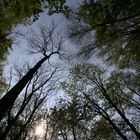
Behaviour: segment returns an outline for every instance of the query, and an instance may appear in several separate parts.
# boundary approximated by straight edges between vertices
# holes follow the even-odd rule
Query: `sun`
[[[45,132],[44,127],[41,125],[37,126],[36,125],[35,131],[35,135],[39,136],[43,136]]]

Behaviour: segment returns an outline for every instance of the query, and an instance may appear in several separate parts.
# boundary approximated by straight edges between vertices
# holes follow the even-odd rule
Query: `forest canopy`
[[[136,0],[87,0],[77,1],[55,0],[32,0],[28,1],[22,0],[2,0],[0,3],[0,49],[0,93],[1,97],[0,102],[0,139],[5,140],[26,140],[30,139],[55,140],[136,140],[140,139],[140,58],[140,1]],[[10,38],[11,34],[18,25],[24,26],[28,25],[32,26],[32,23],[40,20],[40,13],[44,13],[45,9],[50,17],[55,13],[58,18],[60,12],[64,19],[60,21],[61,29],[58,24],[57,18],[52,22],[37,27],[37,30],[32,30],[31,34],[27,38],[30,57],[33,61],[32,65],[28,60],[25,64],[21,63],[11,68],[9,74],[9,80],[3,74],[3,67],[8,55],[8,51],[12,46],[14,37]],[[48,20],[47,16],[42,15],[44,19]],[[69,3],[71,5],[74,3],[73,7],[69,7]],[[16,80],[15,85],[11,82]],[[32,57],[36,55],[36,60]],[[54,105],[50,105],[52,101]]]

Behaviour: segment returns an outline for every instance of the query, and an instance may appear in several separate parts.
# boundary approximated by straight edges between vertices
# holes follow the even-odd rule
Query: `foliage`
[[[84,38],[86,34],[91,33],[93,33],[88,35],[89,36],[87,44],[81,48],[80,54],[87,56],[85,57],[90,57],[94,52],[98,51],[98,54],[103,60],[106,59],[108,63],[118,66],[120,68],[128,68],[137,69],[139,72],[139,62],[140,64],[139,54],[140,50],[139,49],[139,45],[140,35],[139,37],[140,29],[140,25],[139,27],[140,19],[140,1],[136,0],[130,1],[132,0],[117,1],[119,0],[85,0],[80,6],[76,13],[75,17],[76,23],[72,25],[71,32],[70,34],[72,37],[77,35]]]
[[[12,27],[14,27],[20,23],[24,24],[28,18],[31,18],[31,16],[35,16],[33,17],[38,18],[40,12],[43,12],[43,8],[45,7],[50,9],[48,10],[53,12],[50,13],[58,12],[62,12],[60,11],[63,10],[65,2],[65,0],[56,0],[52,1],[48,0],[32,0],[28,1],[24,0],[19,0],[9,1],[3,0],[2,2],[1,0],[0,15],[1,13],[0,18],[0,34],[3,35],[9,31],[10,31]]]
[[[81,41],[81,48],[79,49],[78,56],[84,56],[84,58],[90,58],[90,56],[94,54],[99,57],[105,62],[112,65],[115,71],[111,73],[110,77],[106,80],[99,76],[98,75],[99,70],[95,71],[91,69],[84,65],[82,66],[78,66],[77,73],[74,79],[78,78],[79,82],[83,81],[83,82],[87,81],[93,88],[97,87],[96,94],[99,93],[98,97],[104,101],[102,105],[109,110],[109,116],[118,113],[121,117],[120,123],[116,120],[113,121],[119,125],[117,126],[121,127],[121,122],[126,123],[124,129],[119,128],[123,134],[127,133],[129,126],[134,133],[140,138],[139,129],[139,120],[137,117],[139,113],[139,83],[139,74],[140,70],[139,65],[140,61],[139,56],[140,49],[139,51],[139,38],[140,38],[139,34],[140,28],[139,24],[140,20],[140,11],[138,7],[140,6],[140,2],[136,0],[132,1],[128,1],[106,0],[101,1],[99,0],[96,1],[92,0],[85,0],[79,7],[74,16],[71,26],[70,33],[70,37],[75,37],[79,39],[78,42]],[[113,127],[116,132],[125,139],[127,139],[114,127]],[[126,116],[133,113],[136,114],[131,116],[129,121]],[[132,133],[129,135],[129,139],[134,139],[134,135]],[[112,123],[109,119],[108,122]],[[108,78],[108,75],[104,76]],[[106,121],[108,117],[106,115]],[[96,74],[97,76],[92,77]],[[78,73],[81,72],[82,74]]]
[[[53,36],[55,25],[51,28],[42,27],[39,33],[33,33],[34,37],[31,37],[30,44],[31,52],[35,54],[40,53],[44,56],[31,70],[27,71],[27,75],[24,73],[25,80],[21,79],[20,86],[14,87],[13,97],[15,98],[12,102],[11,93],[7,101],[5,102],[10,103],[17,101],[16,104],[9,104],[9,108],[4,112],[7,114],[2,121],[0,127],[0,134],[2,138],[18,139],[21,138],[37,139],[34,133],[34,125],[41,121],[46,122],[45,126],[46,132],[43,139],[61,139],[66,140],[70,139],[77,140],[85,140],[90,139],[101,140],[140,139],[140,121],[139,117],[140,111],[140,73],[139,75],[140,69],[139,65],[140,61],[139,57],[140,51],[139,47],[140,39],[139,32],[140,34],[140,2],[137,0],[127,0],[122,1],[114,0],[84,0],[77,10],[74,16],[74,22],[71,24],[70,37],[79,37],[82,45],[80,49],[79,54],[89,58],[92,54],[96,54],[108,63],[114,65],[116,69],[108,75],[105,70],[98,66],[86,63],[82,63],[75,66],[70,69],[69,79],[61,83],[61,92],[63,91],[67,98],[59,98],[55,106],[51,108],[47,115],[44,113],[46,110],[45,103],[48,93],[54,91],[54,87],[59,80],[54,76],[57,79],[51,80],[52,84],[48,83],[56,71],[52,72],[52,67],[47,71],[39,71],[41,66],[47,59],[49,65],[50,63],[49,59],[51,55],[56,54],[60,55],[61,48],[60,47],[63,43],[63,38],[54,39]],[[69,9],[66,5],[66,0],[44,0],[42,1],[38,0],[26,1],[16,0],[12,1],[8,0],[1,1],[0,14],[0,44],[1,48],[0,55],[0,60],[4,61],[6,57],[8,50],[12,43],[12,40],[8,37],[13,28],[19,24],[25,24],[29,21],[33,22],[37,20],[40,12],[43,12],[43,8],[48,8],[48,15],[61,12],[68,15]],[[3,77],[1,78],[0,85],[0,92],[2,92],[5,86]],[[27,88],[21,92],[25,92],[23,96],[18,96],[23,88]],[[2,101],[1,106],[4,106],[5,100]],[[17,93],[17,90],[21,85],[22,87]],[[48,35],[46,31],[51,31]],[[51,74],[47,74],[49,70]],[[32,135],[28,133],[32,131]],[[2,70],[1,70],[0,75],[2,75]],[[0,67],[2,69],[2,63]]]
[[[67,5],[66,7],[65,1],[66,2],[65,0],[52,0],[54,1],[46,0],[28,0],[30,1],[24,0],[12,0],[14,1],[8,0],[1,0],[0,3],[0,72],[0,78],[1,76],[0,83],[4,83],[4,79],[2,76],[3,66],[3,61],[6,60],[7,56],[9,51],[7,50],[11,49],[12,44],[13,44],[14,39],[15,38],[10,36],[11,32],[13,32],[13,29],[20,24],[29,25],[36,21],[39,17],[39,13],[43,12],[44,8],[47,8],[48,10],[48,14],[59,13],[59,12],[63,13],[68,14],[69,9]],[[4,88],[4,86],[3,87],[0,87],[0,89]],[[0,85],[2,86],[2,84]]]
[[[114,137],[115,133],[113,129],[104,118],[101,118],[100,120],[95,123],[93,128],[92,131],[93,138],[95,138],[97,140],[103,140],[101,139],[110,140],[118,140],[116,139],[118,138]]]
[[[120,139],[119,136],[126,140],[127,138],[134,139],[136,138],[133,131],[133,128],[130,127],[128,122],[133,122],[130,124],[138,130],[139,128],[139,118],[138,120],[139,112],[138,108],[140,107],[138,103],[138,98],[134,98],[138,95],[133,92],[125,86],[123,84],[125,78],[120,74],[122,73],[113,72],[109,78],[105,78],[105,70],[103,70],[99,67],[91,64],[80,64],[82,65],[77,65],[70,70],[70,76],[68,81],[62,83],[62,88],[67,96],[68,96],[68,100],[60,100],[59,104],[54,108],[53,113],[56,114],[54,117],[50,117],[55,119],[51,121],[56,125],[64,126],[66,130],[71,128],[73,124],[77,128],[82,128],[88,138],[93,137],[98,140],[98,139]],[[128,115],[129,120],[125,121]],[[126,136],[127,133],[131,134],[126,137]],[[63,129],[61,126],[58,130]],[[81,132],[79,133],[83,136]],[[58,114],[60,113],[61,117]],[[78,134],[75,135],[78,137]],[[75,114],[73,117],[73,113]],[[114,134],[116,137],[114,138]],[[69,119],[72,118],[72,122],[71,119]],[[76,118],[82,118],[81,119]]]
[[[90,115],[93,113],[89,112],[87,114],[88,109],[86,106],[86,101],[82,100],[79,96],[72,94],[68,90],[69,97],[71,101],[61,98],[58,101],[55,107],[51,109],[49,117],[50,120],[49,127],[55,127],[55,132],[54,130],[55,136],[56,137],[64,139],[68,139],[71,137],[75,140],[81,140],[79,139],[85,140],[89,138],[90,136],[90,129],[88,128],[90,123],[89,123],[92,117]]]

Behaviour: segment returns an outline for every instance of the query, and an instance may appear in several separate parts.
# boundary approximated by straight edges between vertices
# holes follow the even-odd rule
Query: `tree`
[[[68,95],[68,99],[61,98],[57,100],[55,107],[51,108],[50,112],[48,116],[49,120],[48,124],[50,129],[52,128],[53,131],[51,131],[50,132],[51,138],[53,139],[59,138],[57,139],[70,140],[68,139],[78,140],[82,139],[85,140],[90,138],[90,128],[88,128],[88,127],[90,120],[93,117],[89,116],[93,113],[86,112],[88,111],[88,108],[86,106],[86,102],[76,94],[73,93],[76,91],[72,90],[74,91],[67,91]],[[65,91],[65,87],[63,87],[64,89]]]
[[[22,24],[23,25],[30,25],[38,19],[41,12],[44,12],[44,9],[47,8],[48,10],[48,14],[50,15],[54,13],[58,13],[61,12],[65,14],[68,14],[69,9],[67,5],[64,3],[67,1],[63,0],[52,0],[54,1],[46,0],[32,0],[28,1],[24,0],[13,0],[15,1],[7,0],[1,0],[0,3],[0,78],[1,76],[0,81],[1,84],[0,91],[3,92],[3,88],[6,86],[4,78],[2,77],[3,73],[3,63],[6,59],[9,51],[12,47],[12,45],[16,37],[12,33],[16,31],[14,31],[15,27]]]
[[[74,37],[84,38],[88,35],[87,43],[80,48],[79,54],[82,55],[86,56],[88,58],[96,52],[98,52],[98,56],[100,56],[104,61],[104,59],[110,64],[116,65],[118,67],[123,69],[124,68],[131,68],[137,70],[139,73],[139,62],[140,64],[139,54],[140,50],[139,49],[139,37],[140,25],[139,27],[140,19],[140,11],[138,7],[140,6],[140,2],[136,0],[132,1],[131,0],[123,1],[111,0],[113,1],[107,0],[85,0],[80,6],[75,15],[74,18],[75,23],[73,22],[71,26],[70,35],[72,37],[76,36]]]
[[[80,66],[76,67],[75,72],[77,76],[78,80],[79,81],[83,79],[83,81],[86,81],[87,79],[87,82],[92,83],[93,87],[96,87],[100,94],[101,93],[104,98],[113,109],[115,109],[116,113],[119,114],[123,121],[129,126],[132,131],[138,138],[140,137],[140,133],[138,131],[131,122],[126,116],[126,115],[122,108],[121,110],[119,107],[119,104],[122,104],[121,107],[123,107],[123,98],[123,94],[125,94],[125,89],[123,92],[120,88],[119,90],[113,85],[112,87],[114,91],[111,91],[111,84],[109,90],[108,89],[106,86],[107,86],[107,84],[104,80],[102,76],[103,72],[103,71],[99,69],[99,68],[95,66],[95,67],[91,65],[87,66],[85,65]],[[119,99],[117,103],[117,98],[113,99],[116,95]],[[128,101],[127,99],[126,101]]]
[[[103,139],[108,140],[106,139],[110,140],[108,139],[113,140],[117,140],[117,138],[113,136],[115,136],[115,133],[111,126],[109,125],[106,119],[102,118],[98,121],[96,123],[95,121],[94,127],[92,129],[92,134],[93,136],[92,137],[97,140],[102,140]]]
[[[49,60],[50,57],[55,54],[60,54],[60,50],[62,46],[63,41],[62,37],[58,37],[56,41],[56,38],[54,38],[54,34],[53,34],[55,30],[54,31],[55,27],[54,25],[50,28],[46,28],[46,33],[43,27],[43,30],[41,31],[43,39],[37,38],[39,39],[37,43],[36,41],[36,37],[37,37],[35,34],[35,38],[34,43],[32,39],[31,43],[31,47],[33,44],[33,47],[38,51],[35,53],[41,52],[44,56],[41,60],[37,62],[35,66],[28,71],[19,81],[16,85],[3,96],[0,101],[0,120],[4,117],[6,113],[13,105],[18,96],[31,79],[32,79],[37,71],[46,60]],[[7,102],[6,106],[5,103],[5,102]],[[35,45],[37,46],[34,46]]]
[[[33,16],[34,16],[33,21],[37,20],[40,12],[43,12],[44,8],[48,8],[48,13],[50,13],[52,14],[56,12],[56,13],[61,12],[65,12],[68,10],[68,6],[65,5],[65,0],[56,0],[52,1],[48,0],[30,0],[32,1],[18,0],[13,1],[7,0],[2,0],[0,4],[0,43],[4,43],[7,47],[9,43],[9,45],[12,44],[8,41],[11,41],[7,38],[11,31],[13,27],[17,26],[19,24],[27,24],[29,20],[31,21],[31,19],[28,18],[30,18]],[[7,41],[7,45],[6,44]]]
[[[22,127],[22,132],[20,132],[19,137],[25,130],[27,125],[29,128],[29,125],[32,120],[35,121],[35,117],[34,117],[38,109],[44,102],[45,99],[49,97],[51,92],[52,92],[52,88],[54,90],[57,80],[56,82],[53,78],[57,70],[57,68],[51,68],[55,70],[49,72],[45,67],[41,67],[39,71],[37,71],[35,76],[33,78],[27,85],[22,93],[22,96],[17,99],[16,102],[12,108],[8,111],[7,115],[8,116],[4,118],[8,121],[4,123],[6,123],[7,124],[4,129],[3,133],[0,135],[0,139],[6,139],[7,136],[11,135],[11,131],[14,129],[16,129],[13,127],[19,127],[15,124],[19,121],[23,122],[22,123],[20,127],[19,125],[20,128],[16,128],[17,129],[15,133],[14,134],[14,138],[17,134],[18,130]],[[24,71],[23,68],[18,69],[16,66],[16,69],[17,77],[20,79],[23,74],[27,72],[29,68],[28,64],[26,67],[24,65]],[[30,119],[26,124],[26,125],[24,124],[29,117],[31,115]],[[37,104],[33,106],[32,104]],[[43,78],[46,77],[45,79]],[[37,114],[36,117],[38,116]],[[25,68],[27,67],[27,69]],[[57,78],[56,76],[55,78]],[[45,95],[44,93],[45,91]],[[24,129],[23,127],[24,125]],[[10,131],[10,135],[9,133]]]
[[[132,112],[139,113],[139,84],[137,83],[139,80],[139,22],[140,12],[138,6],[140,3],[137,1],[127,1],[127,3],[124,1],[117,1],[115,0],[111,1],[105,0],[101,1],[87,0],[82,3],[73,18],[74,22],[72,23],[70,33],[70,37],[74,37],[78,38],[81,42],[80,46],[82,46],[79,50],[78,54],[87,58],[94,54],[100,57],[103,61],[106,60],[107,64],[111,64],[115,70],[112,74],[108,82],[104,85],[102,77],[98,82],[94,81],[97,86],[101,91],[106,99],[112,107],[114,107],[116,111],[120,114],[127,124],[131,127],[128,123],[133,121],[133,120],[127,121],[127,118],[123,117],[123,114],[128,114],[128,110],[124,108],[124,101],[129,103],[126,105],[132,108]],[[136,125],[135,122],[132,127],[136,126],[132,131],[137,135],[138,139],[140,134],[137,134],[134,131],[139,129],[137,127],[139,120]],[[84,70],[82,74],[86,76],[87,71]],[[137,120],[136,116],[134,120],[136,121]],[[121,111],[120,113],[119,108]],[[98,71],[95,72],[98,73]]]
[[[64,91],[69,94],[72,93],[76,96],[80,97],[85,100],[87,101],[86,107],[92,112],[96,114],[93,118],[105,119],[108,124],[107,130],[110,131],[109,129],[115,130],[111,132],[111,134],[116,132],[116,136],[118,136],[125,140],[129,139],[130,138],[132,139],[139,138],[139,120],[136,116],[137,112],[136,114],[135,110],[139,105],[135,103],[137,103],[137,99],[135,95],[130,91],[126,90],[126,88],[122,85],[122,81],[113,73],[111,77],[107,78],[105,78],[105,71],[98,67],[91,64],[81,64],[76,66],[70,70],[70,80],[64,84]],[[104,134],[101,136],[106,137]],[[119,77],[123,79],[121,76]],[[129,136],[125,135],[129,134]],[[90,114],[88,110],[88,113]]]

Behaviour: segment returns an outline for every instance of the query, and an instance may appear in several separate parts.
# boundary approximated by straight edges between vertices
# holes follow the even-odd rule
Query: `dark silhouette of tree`
[[[45,84],[48,84],[53,77],[54,73],[55,75],[56,69],[56,67],[51,73],[49,76],[45,75],[44,75],[43,66],[39,71],[38,73],[37,71],[33,79],[29,81],[26,87],[24,95],[23,100],[19,101],[21,102],[21,105],[19,109],[15,107],[16,110],[18,110],[16,114],[14,116],[13,114],[14,110],[12,109],[9,110],[7,114],[8,114],[7,117],[8,117],[7,126],[6,126],[4,131],[3,132],[0,136],[0,140],[1,139],[5,140],[8,134],[11,130],[12,128],[16,123],[23,112],[25,112],[25,110],[30,109],[26,107],[29,106],[30,102],[32,102],[32,100],[37,100],[41,99],[39,98],[34,97],[34,94],[43,87],[47,85]],[[53,86],[50,86],[55,84],[50,84],[49,90],[46,90],[46,93],[44,99],[45,101],[46,97],[48,97],[51,90]],[[35,110],[37,110],[40,105],[41,103],[42,105],[43,99],[42,102],[37,106],[36,106]],[[43,92],[41,89],[40,93],[40,97],[42,95],[43,97]],[[40,77],[45,76],[46,76],[46,79],[43,79]],[[22,75],[22,73],[19,74],[19,69],[18,71],[18,76]],[[45,72],[48,74],[50,73]],[[31,91],[29,90],[30,88],[31,90]],[[20,71],[21,73],[21,68]],[[34,116],[34,111],[33,114]],[[24,126],[24,128],[23,131],[25,128]],[[12,119],[11,117],[12,115]],[[31,118],[32,120],[32,117]]]
[[[93,86],[97,86],[97,88],[101,93],[105,99],[111,106],[111,107],[115,109],[115,110],[121,117],[124,121],[131,129],[134,134],[139,138],[140,138],[140,134],[133,124],[130,121],[126,116],[124,112],[121,111],[121,110],[116,103],[115,104],[111,97],[110,93],[106,88],[104,84],[104,81],[101,74],[102,74],[102,71],[96,67],[92,68],[92,65],[89,65],[89,67],[83,64],[82,66],[77,66],[75,69],[75,73],[76,71],[77,78],[83,79],[83,81],[87,79],[89,82],[93,83]],[[119,102],[121,105],[121,101],[123,104],[123,99],[122,102],[121,100]],[[92,69],[92,74],[91,72]],[[121,96],[119,97],[121,98]]]
[[[96,84],[98,90],[100,91],[105,99],[111,107],[115,109],[116,112],[120,115],[122,119],[136,136],[139,140],[140,136],[139,127],[139,121],[135,115],[133,119],[128,119],[127,117],[129,110],[125,109],[126,106],[128,106],[133,110],[130,114],[134,111],[137,115],[139,112],[139,66],[140,61],[139,56],[139,41],[140,35],[139,37],[140,27],[139,25],[140,21],[140,9],[138,8],[140,4],[137,0],[131,1],[119,1],[115,0],[111,1],[102,0],[104,1],[96,0],[85,0],[74,13],[71,18],[72,22],[70,32],[70,37],[79,45],[79,49],[76,55],[81,58],[86,60],[93,55],[98,57],[102,59],[107,65],[111,65],[116,70],[112,74],[108,80],[108,85],[102,78],[96,79],[98,78],[93,79],[89,76],[87,70],[83,71],[80,78],[85,75],[85,77],[93,82],[93,88]],[[98,70],[95,73],[96,76],[98,74]],[[129,103],[124,105],[124,102]],[[79,68],[78,74],[81,68]]]
[[[115,65],[120,68],[122,69],[127,68],[139,69],[139,65],[140,61],[139,56],[139,45],[140,35],[139,37],[140,27],[139,25],[140,21],[140,11],[138,7],[140,6],[140,2],[136,0],[132,1],[131,0],[125,1],[119,1],[115,0],[111,1],[102,0],[104,1],[97,0],[89,1],[91,0],[86,0],[80,5],[78,10],[76,12],[73,17],[72,16],[73,21],[71,25],[70,36],[74,38],[74,37],[79,39],[78,42],[79,43],[81,38],[81,40],[80,49],[78,54],[84,58],[88,58],[97,53],[102,59],[107,61],[107,63]]]
[[[63,13],[66,15],[68,15],[69,11],[69,9],[64,0],[52,0],[54,1],[46,0],[32,0],[28,1],[24,0],[13,0],[15,1],[7,0],[1,0],[0,3],[0,92],[2,93],[6,85],[5,83],[5,79],[3,77],[3,62],[7,60],[6,59],[10,49],[11,49],[14,41],[16,37],[22,35],[13,30],[15,29],[15,27],[21,24],[24,25],[30,25],[38,19],[41,12],[44,12],[44,9],[47,8],[48,14],[51,15],[54,13]]]
[[[134,112],[134,115],[133,113],[138,106],[137,101],[137,99],[133,97],[135,97],[135,94],[131,93],[130,97],[127,89],[127,92],[125,86],[121,86],[122,82],[118,79],[118,80],[114,79],[115,75],[110,76],[112,77],[106,78],[104,77],[105,73],[105,71],[98,67],[91,64],[81,64],[76,66],[70,70],[70,80],[62,84],[63,90],[67,93],[65,94],[76,96],[76,95],[80,98],[83,104],[82,100],[86,100],[88,104],[86,104],[86,108],[88,108],[87,114],[89,114],[90,116],[90,112],[94,112],[94,116],[91,115],[91,120],[95,117],[96,119],[96,115],[100,118],[105,119],[109,126],[107,129],[112,128],[115,132],[110,133],[110,137],[112,133],[115,133],[120,137],[125,140],[135,138],[139,138],[139,120]],[[69,116],[68,118],[65,114],[66,120],[68,119],[69,121]],[[129,115],[134,117],[130,118],[129,119]],[[128,136],[125,134],[129,133],[130,135]],[[106,137],[103,133],[101,136],[105,136]],[[70,100],[70,98],[68,102],[72,101]],[[76,97],[73,98],[76,99]]]
[[[63,40],[61,37],[58,37],[57,40],[54,41],[54,36],[53,34],[55,30],[55,26],[54,25],[50,28],[51,27],[45,29],[44,27],[41,31],[43,35],[43,37],[47,37],[42,39],[44,40],[38,40],[38,45],[35,38],[34,43],[32,39],[31,44],[34,45],[36,44],[36,46],[32,46],[41,52],[44,56],[40,61],[38,61],[36,65],[27,72],[27,74],[25,74],[13,88],[12,88],[1,98],[0,103],[0,120],[2,120],[2,119],[8,111],[13,105],[18,96],[31,79],[32,79],[37,71],[46,60],[50,60],[48,59],[53,55],[57,54],[60,55],[60,50],[62,46]],[[46,34],[43,34],[44,33]],[[39,42],[40,41],[42,42]]]

